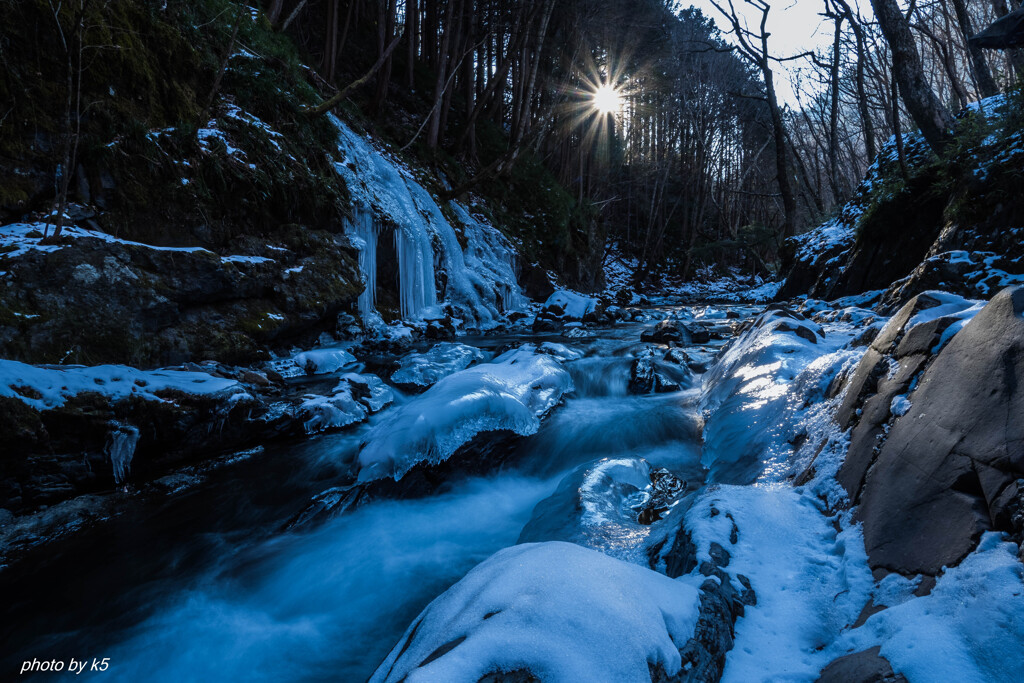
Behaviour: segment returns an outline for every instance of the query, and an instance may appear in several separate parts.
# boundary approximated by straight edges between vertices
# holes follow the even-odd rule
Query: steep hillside
[[[955,143],[940,158],[931,152],[918,132],[905,136],[902,162],[895,139],[889,141],[871,166],[854,199],[842,207],[837,216],[817,228],[790,241],[788,263],[783,266],[788,278],[777,297],[785,299],[802,294],[829,300],[872,292],[884,311],[892,313],[920,292],[936,288],[973,298],[990,298],[1003,287],[1024,282],[1024,153],[1024,91],[1018,89],[1009,95],[995,96],[968,107],[958,116]]]

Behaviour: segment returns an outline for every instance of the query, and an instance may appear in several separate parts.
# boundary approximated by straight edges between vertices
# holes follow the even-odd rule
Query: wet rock
[[[632,363],[628,388],[629,392],[635,394],[662,393],[677,391],[689,385],[691,378],[688,368],[674,364],[669,364],[657,359],[653,348],[647,348],[640,352]]]
[[[889,662],[880,655],[880,647],[875,647],[848,655],[836,659],[823,669],[816,683],[906,683],[906,678],[894,672]]]
[[[674,343],[683,345],[707,343],[710,339],[710,335],[704,326],[693,324],[685,324],[677,320],[665,319],[641,333],[641,341],[664,344]]]
[[[687,490],[687,482],[677,477],[665,468],[661,468],[650,472],[651,483],[648,490],[649,496],[638,514],[638,523],[645,525],[649,525],[661,519],[676,501]]]

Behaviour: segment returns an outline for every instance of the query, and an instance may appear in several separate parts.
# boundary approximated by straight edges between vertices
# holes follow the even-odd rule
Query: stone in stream
[[[684,345],[706,343],[710,341],[711,335],[704,326],[695,324],[688,325],[674,319],[667,319],[659,322],[641,333],[641,341],[666,344],[673,343]]]
[[[655,357],[654,349],[646,348],[638,354],[631,367],[628,388],[630,393],[635,394],[662,393],[678,391],[689,386],[691,379],[690,373],[687,367],[663,362]]]
[[[880,647],[876,646],[872,648],[840,657],[833,661],[823,669],[815,683],[906,683],[906,678],[894,672],[890,663],[880,655]]]

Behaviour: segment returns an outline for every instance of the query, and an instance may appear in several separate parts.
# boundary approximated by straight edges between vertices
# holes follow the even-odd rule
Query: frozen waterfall
[[[431,195],[416,179],[411,170],[395,158],[371,145],[366,138],[332,115],[331,120],[338,130],[339,148],[345,158],[335,167],[348,186],[356,209],[345,227],[360,251],[359,264],[365,278],[366,290],[358,301],[364,319],[376,318],[376,295],[380,282],[378,255],[382,233],[392,231],[397,265],[400,316],[407,321],[440,314],[439,303],[449,303],[467,326],[493,327],[503,312],[522,307],[526,301],[517,282],[516,250],[508,239],[481,217],[474,216],[455,201],[448,204],[462,232],[462,244],[455,229]],[[436,273],[440,270],[446,277],[439,297]]]

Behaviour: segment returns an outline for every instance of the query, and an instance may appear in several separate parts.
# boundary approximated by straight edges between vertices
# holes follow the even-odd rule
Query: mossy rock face
[[[334,328],[339,311],[353,310],[362,287],[353,250],[335,234],[294,227],[284,232],[282,241],[253,236],[232,245],[251,253],[224,257],[203,250],[175,251],[81,237],[52,252],[30,251],[16,257],[0,255],[0,269],[6,271],[0,291],[0,357],[36,363],[116,363],[148,367],[203,360],[245,364],[266,358],[269,350]]]
[[[336,155],[335,130],[325,117],[305,117],[299,108],[317,100],[289,39],[272,31],[266,21],[228,0],[170,0],[164,4],[134,0],[115,0],[89,6],[81,39],[86,55],[102,54],[82,61],[82,99],[81,134],[72,185],[72,199],[100,210],[94,221],[110,233],[151,244],[220,247],[241,234],[272,233],[285,224],[296,223],[338,232],[348,193],[332,167]],[[0,220],[15,219],[32,210],[47,210],[52,200],[69,131],[64,117],[67,58],[59,31],[77,45],[71,4],[66,4],[56,19],[46,0],[0,0],[0,23],[6,27],[0,50],[0,101],[14,103],[0,129]],[[236,20],[240,30],[219,90],[210,98]],[[77,52],[70,57],[77,74]]]

